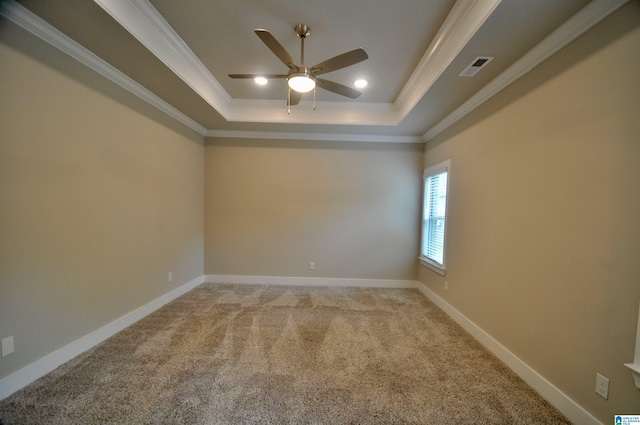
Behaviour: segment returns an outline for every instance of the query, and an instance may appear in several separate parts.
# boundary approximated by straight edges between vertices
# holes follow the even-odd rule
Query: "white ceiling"
[[[209,136],[420,142],[429,139],[607,16],[628,0],[315,0],[93,0],[27,0],[2,2],[2,14],[201,133]],[[287,68],[256,36],[253,29],[266,28],[297,61],[300,57],[300,41],[292,29],[299,23],[309,25],[312,34],[305,40],[305,62],[308,66],[361,46],[370,58],[353,66],[322,75],[326,79],[351,87],[356,78],[366,78],[370,83],[355,101],[318,88],[315,111],[311,92],[287,114],[285,80],[271,80],[267,86],[258,86],[251,80],[229,79],[229,73],[286,73]],[[478,56],[496,57],[474,77],[459,77],[459,73]]]

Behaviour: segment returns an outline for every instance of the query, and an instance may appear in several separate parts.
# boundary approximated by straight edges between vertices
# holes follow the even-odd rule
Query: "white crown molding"
[[[234,101],[193,52],[148,0],[93,0],[99,5],[154,54],[211,106],[228,121],[313,124],[382,125],[398,125],[411,111],[473,35],[491,14],[501,0],[458,0],[446,20],[438,35],[394,103],[369,105],[355,102],[318,102],[317,109],[311,113],[297,106],[295,114],[288,114],[280,101]]]
[[[436,81],[501,2],[501,0],[487,0],[479,1],[475,0],[463,1],[459,0],[455,4],[439,31],[406,84],[401,91],[395,103],[403,120],[411,111]]]
[[[146,0],[93,0],[137,39],[208,103],[226,119],[228,119],[228,107],[231,100],[230,96],[199,59],[153,6]]]
[[[79,62],[165,113],[201,135],[206,134],[206,128],[196,122],[109,64],[31,12],[23,6],[12,0],[0,2],[0,14],[19,26],[68,55]]]
[[[399,136],[379,135],[357,134],[311,133],[306,132],[302,133],[290,132],[270,132],[226,130],[208,130],[205,137],[226,138],[258,139],[273,140],[296,140],[350,142],[389,143],[422,144],[423,140],[418,136]]]
[[[394,126],[400,122],[393,104],[379,103],[331,102],[317,102],[314,110],[312,101],[302,101],[288,113],[285,101],[271,100],[238,100],[231,101],[229,109],[229,117],[231,121],[248,122],[304,124],[351,125],[371,125]]]
[[[154,45],[166,59],[187,83],[226,119],[242,122],[267,122],[308,124],[369,125],[398,125],[422,97],[468,40],[490,15],[500,1],[458,0],[432,44],[396,100],[393,104],[372,104],[352,102],[318,102],[316,110],[312,110],[310,102],[303,102],[288,115],[282,101],[233,100],[188,47],[147,0],[94,0],[119,21],[127,21],[127,29],[139,32],[136,37]],[[203,136],[216,137],[250,137],[271,139],[334,140],[359,141],[412,143],[427,142],[571,42],[630,0],[593,0],[580,11],[463,104],[421,136],[386,136],[382,135],[317,133],[308,134],[281,132],[210,131],[181,112],[13,0],[0,1],[0,14],[158,109]]]
[[[549,35],[528,52],[475,94],[459,107],[422,135],[422,141],[427,142],[439,134],[479,106],[524,75],[548,58],[570,43],[628,2],[630,0],[593,0]]]

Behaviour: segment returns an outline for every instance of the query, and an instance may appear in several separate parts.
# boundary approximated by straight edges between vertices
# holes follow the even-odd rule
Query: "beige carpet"
[[[570,423],[416,290],[295,287],[204,284],[20,391],[0,402],[0,425],[35,424],[450,424],[565,424]]]

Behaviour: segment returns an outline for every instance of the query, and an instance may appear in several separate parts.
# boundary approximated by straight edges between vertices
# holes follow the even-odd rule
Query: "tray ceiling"
[[[533,1],[469,0],[369,0],[308,2],[299,0],[193,0],[177,2],[173,0],[27,0],[2,2],[2,14],[206,136],[296,138],[412,142],[426,141],[580,35],[627,1],[623,0],[539,0]],[[255,28],[266,28],[297,61],[300,54],[300,41],[292,29],[300,22],[311,27],[311,35],[305,41],[305,64],[310,65],[361,46],[370,58],[353,66],[322,75],[327,79],[351,87],[356,78],[365,78],[369,84],[358,99],[350,99],[318,88],[313,111],[313,93],[303,94],[302,101],[287,113],[287,89],[285,80],[272,80],[265,86],[258,86],[251,80],[229,79],[229,73],[286,73],[287,68],[254,33]],[[473,77],[458,76],[478,55],[495,58]]]

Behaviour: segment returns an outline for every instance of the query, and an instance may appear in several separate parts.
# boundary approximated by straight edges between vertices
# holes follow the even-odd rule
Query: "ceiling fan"
[[[310,29],[307,25],[299,24],[293,29],[301,40],[301,56],[299,65],[269,31],[262,29],[256,29],[255,32],[262,41],[289,69],[288,74],[229,74],[229,77],[236,79],[253,79],[261,77],[267,79],[286,79],[288,84],[288,94],[287,105],[297,105],[303,93],[314,90],[314,110],[315,108],[315,92],[316,86],[340,95],[355,99],[362,93],[359,91],[344,85],[317,77],[319,75],[347,67],[367,59],[368,55],[361,47],[331,58],[310,67],[304,65],[304,39],[310,35]]]

